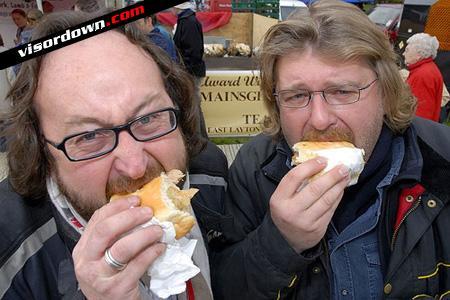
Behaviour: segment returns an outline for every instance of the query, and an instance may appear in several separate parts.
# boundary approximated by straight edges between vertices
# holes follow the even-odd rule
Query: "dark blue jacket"
[[[178,63],[178,57],[176,49],[173,41],[171,38],[164,35],[159,28],[155,27],[154,28],[148,35],[151,41],[155,44],[161,48],[170,56],[173,61]]]
[[[286,159],[277,149],[280,145],[267,136],[259,135],[241,148],[230,169],[228,193],[225,210],[227,217],[215,227],[215,244],[210,243],[211,250],[212,282],[215,299],[329,299],[331,274],[327,244],[323,241],[311,250],[298,254],[290,246],[274,224],[268,211],[270,198],[282,178],[288,171]],[[385,299],[411,299],[422,294],[423,299],[447,299],[450,287],[450,127],[418,118],[403,135],[406,151],[399,174],[385,193],[377,230],[380,258],[376,263],[381,264],[384,284],[383,295]],[[421,191],[404,197],[404,191]]]
[[[14,192],[6,178],[0,184],[0,298],[5,300],[30,299],[46,300],[55,299],[85,299],[78,289],[71,253],[79,238],[79,234],[60,216],[49,199],[25,199]],[[223,201],[224,193],[227,183],[227,161],[223,153],[214,144],[209,143],[206,149],[190,161],[190,186],[200,189],[191,202],[205,240],[210,229],[208,227],[218,217],[215,212]]]

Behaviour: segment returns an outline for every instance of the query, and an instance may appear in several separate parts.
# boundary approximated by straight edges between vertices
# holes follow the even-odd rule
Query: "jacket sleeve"
[[[225,236],[230,235],[225,239],[226,243],[220,246],[214,247],[211,252],[212,274],[212,282],[215,299],[283,299],[297,283],[298,279],[308,266],[321,252],[320,246],[316,249],[308,252],[306,256],[297,254],[284,239],[272,220],[269,212],[258,213],[261,199],[257,199],[257,195],[250,193],[249,184],[259,185],[257,180],[249,179],[256,174],[244,163],[245,159],[239,152],[229,173],[229,185],[226,200],[225,213],[233,217],[237,227],[232,234],[224,232]]]

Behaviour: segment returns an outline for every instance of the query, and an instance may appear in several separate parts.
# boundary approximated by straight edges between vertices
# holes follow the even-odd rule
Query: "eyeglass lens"
[[[99,129],[97,130],[81,134],[70,138],[65,141],[65,147],[66,153],[71,159],[78,160],[94,157],[110,152],[116,147],[117,141],[116,141],[119,129]],[[170,110],[165,110],[140,117],[129,124],[131,134],[137,141],[147,141],[159,137],[168,133],[176,127],[176,117],[174,111]]]

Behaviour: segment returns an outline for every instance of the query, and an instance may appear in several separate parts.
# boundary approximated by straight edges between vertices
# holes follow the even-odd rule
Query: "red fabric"
[[[208,32],[212,30],[223,26],[229,23],[231,18],[232,14],[231,12],[196,12],[196,16],[198,20],[202,25],[203,32]],[[174,26],[177,21],[177,17],[171,13],[158,13],[157,18],[159,22],[165,25]]]
[[[418,101],[418,105],[416,115],[425,118],[438,122],[440,114],[443,91],[443,78],[441,73],[437,66],[434,62],[432,58],[428,58],[407,66],[410,72],[407,80],[412,92]]]
[[[72,224],[76,226],[76,227],[80,229],[84,229],[84,226],[74,217],[73,217],[69,219]]]
[[[416,185],[410,188],[403,189],[400,194],[399,199],[395,225],[394,227],[394,231],[397,230],[400,225],[400,223],[402,219],[421,195],[425,192],[425,188],[419,184],[416,184]],[[412,196],[415,200],[408,202],[406,199],[407,196]]]
[[[194,290],[192,285],[191,280],[188,280],[186,283],[186,290],[187,300],[195,300]]]

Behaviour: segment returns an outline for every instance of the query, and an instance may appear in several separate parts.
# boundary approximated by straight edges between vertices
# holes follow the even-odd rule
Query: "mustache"
[[[309,131],[305,133],[302,139],[304,141],[329,142],[339,142],[344,141],[349,142],[353,144],[354,142],[354,135],[350,130],[337,128],[332,128],[330,129],[322,130],[318,130],[314,129]]]
[[[140,188],[144,185],[160,175],[164,170],[162,166],[156,166],[158,167],[147,168],[145,174],[141,178],[137,179],[131,179],[133,178],[123,176],[119,178],[109,181],[106,187],[106,191],[105,192],[108,202],[112,195],[117,194],[128,194],[133,192]]]

